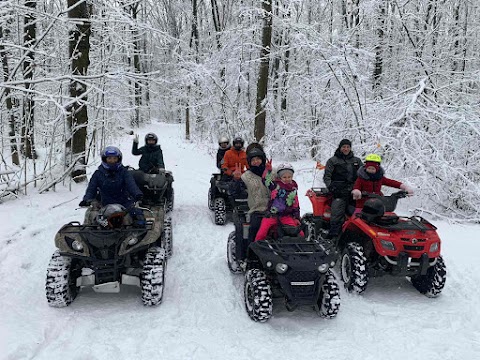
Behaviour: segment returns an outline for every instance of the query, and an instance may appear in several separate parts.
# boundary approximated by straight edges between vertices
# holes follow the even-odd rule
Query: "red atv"
[[[409,277],[413,286],[421,293],[429,297],[437,297],[441,292],[446,282],[446,268],[441,254],[441,241],[436,231],[436,227],[425,219],[419,216],[406,217],[398,216],[394,213],[398,199],[406,197],[407,193],[403,190],[388,196],[381,196],[364,192],[363,196],[368,198],[361,212],[353,214],[355,209],[351,207],[347,212],[347,218],[342,228],[342,232],[337,241],[338,250],[341,255],[340,267],[341,277],[347,290],[359,294],[365,291],[369,277],[387,273],[397,276],[405,276]],[[307,194],[313,204],[313,213],[307,214],[302,219],[306,229],[306,237],[313,240],[318,237],[324,237],[330,225],[330,207],[332,199],[327,189],[308,189]]]

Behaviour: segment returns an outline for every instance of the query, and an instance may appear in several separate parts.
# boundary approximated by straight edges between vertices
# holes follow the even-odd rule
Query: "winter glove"
[[[412,196],[413,194],[413,189],[404,184],[401,184],[400,187],[400,189],[406,191],[408,195],[408,196]]]
[[[268,160],[267,160],[265,165],[265,169],[268,171],[272,171],[272,159]]]
[[[353,189],[351,193],[354,200],[358,200],[361,199],[362,195],[360,190],[356,189]]]
[[[93,200],[82,200],[79,204],[80,207],[87,207],[91,205],[92,201]]]
[[[137,134],[134,135],[134,140],[133,141],[138,144],[139,142],[139,135]]]

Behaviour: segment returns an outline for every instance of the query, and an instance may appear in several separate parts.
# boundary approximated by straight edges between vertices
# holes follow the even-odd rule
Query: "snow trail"
[[[156,308],[143,307],[139,288],[123,286],[121,294],[100,294],[84,288],[71,306],[61,309],[48,308],[44,288],[46,268],[54,249],[53,237],[62,224],[75,220],[82,221],[85,210],[74,210],[85,191],[85,184],[74,185],[71,192],[62,187],[43,195],[35,195],[0,204],[0,219],[3,231],[0,236],[0,359],[16,360],[21,359],[127,360],[140,359],[263,359],[278,357],[286,359],[421,359],[437,357],[444,359],[472,359],[480,357],[480,291],[478,285],[480,266],[477,259],[480,245],[476,240],[479,227],[438,224],[448,273],[446,286],[440,298],[429,299],[418,293],[406,279],[388,277],[373,279],[363,296],[349,295],[341,288],[341,307],[337,318],[329,321],[318,317],[313,310],[303,308],[291,313],[284,308],[281,301],[274,300],[274,317],[264,324],[253,323],[243,309],[243,276],[229,274],[225,258],[227,236],[233,229],[231,222],[224,226],[215,226],[207,206],[207,194],[211,173],[215,171],[214,158],[195,145],[183,141],[183,126],[155,123],[140,131],[140,139],[147,132],[153,131],[159,135],[167,169],[172,171],[175,179],[175,209],[173,213],[173,256],[168,262],[163,303]],[[115,144],[124,152],[124,164],[137,166],[139,158],[130,154],[132,137]],[[311,184],[311,174],[304,170],[297,179],[302,196]],[[302,213],[311,209],[306,197],[301,196]],[[313,163],[305,161],[294,164],[297,168],[308,168]],[[56,206],[77,196],[77,200]]]

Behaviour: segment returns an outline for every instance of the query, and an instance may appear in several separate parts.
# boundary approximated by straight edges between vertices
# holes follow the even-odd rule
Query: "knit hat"
[[[265,154],[261,148],[255,148],[257,147],[250,149],[247,153],[247,161],[249,165],[251,165],[251,161],[254,157],[258,157],[262,159],[262,163],[264,164],[266,160],[266,156]]]
[[[377,172],[380,168],[380,163],[372,161],[366,161],[365,165],[365,169],[366,168],[371,166],[375,168]]]
[[[344,145],[349,145],[351,148],[352,144],[351,141],[347,139],[342,139],[338,147],[340,148]]]

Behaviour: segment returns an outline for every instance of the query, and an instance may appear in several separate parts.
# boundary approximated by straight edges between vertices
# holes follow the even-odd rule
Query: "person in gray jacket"
[[[339,235],[344,221],[346,208],[351,198],[351,192],[355,181],[357,177],[357,171],[363,164],[360,158],[355,157],[351,149],[352,143],[347,139],[343,139],[336,150],[334,156],[327,161],[323,179],[326,186],[333,195],[333,199],[331,209],[331,213],[330,228],[328,237],[333,238]]]
[[[253,147],[247,151],[247,161],[249,165],[249,169],[242,174],[240,170],[233,172],[233,180],[230,185],[230,192],[233,197],[237,197],[246,190],[248,194],[247,200],[249,205],[250,225],[248,238],[248,242],[242,241],[236,241],[236,255],[238,260],[245,260],[247,249],[250,243],[254,241],[256,235],[259,229],[261,222],[268,207],[270,196],[270,191],[262,181],[262,175],[265,170],[266,160],[266,156],[259,144],[257,147]],[[236,229],[237,235],[237,239],[244,239],[241,235],[241,229]]]

